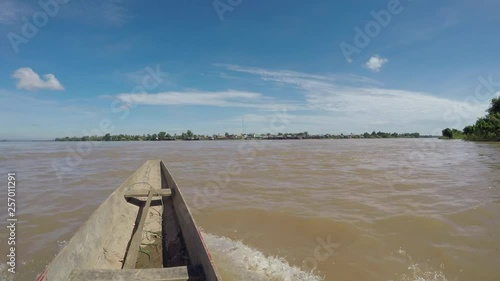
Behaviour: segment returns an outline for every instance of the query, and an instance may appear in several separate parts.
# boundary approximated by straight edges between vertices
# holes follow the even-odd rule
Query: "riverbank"
[[[94,136],[72,137],[56,138],[55,141],[172,141],[181,140],[188,141],[211,140],[291,140],[314,139],[382,139],[405,138],[436,138],[439,136],[421,135],[418,133],[394,133],[376,132],[360,134],[350,134],[346,135],[342,134],[337,135],[333,134],[308,134],[307,132],[299,133],[257,134],[232,134],[226,133],[223,135],[219,134],[207,135],[197,135],[188,130],[187,132],[180,135],[174,134],[173,136],[164,132],[160,132],[159,134],[128,135],[124,134],[114,135],[107,134],[103,136]]]

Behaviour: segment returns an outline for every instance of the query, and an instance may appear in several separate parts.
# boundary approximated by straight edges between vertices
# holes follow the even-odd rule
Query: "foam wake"
[[[266,281],[270,280],[275,281],[321,281],[325,279],[312,273],[304,271],[297,267],[291,266],[285,259],[278,257],[266,257],[262,252],[245,245],[241,242],[232,240],[228,238],[204,233],[203,235],[208,248],[216,261],[222,268],[221,273],[232,279],[229,280],[260,281]]]

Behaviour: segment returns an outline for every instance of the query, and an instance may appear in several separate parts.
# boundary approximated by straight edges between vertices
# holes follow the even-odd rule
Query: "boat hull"
[[[177,184],[163,162],[159,160],[149,160],[134,173],[102,203],[48,266],[46,270],[37,280],[43,281],[64,280],[80,280],[75,272],[79,272],[80,276],[99,270],[108,274],[126,274],[122,270],[128,258],[132,238],[137,230],[137,226],[144,204],[144,198],[138,197],[127,201],[126,194],[147,190],[160,190],[169,196],[164,195],[149,208],[144,225],[144,233],[148,234],[158,232],[161,236],[161,248],[160,267],[152,269],[156,275],[163,271],[166,276],[172,273],[172,269],[184,266],[192,269],[197,268],[202,274],[201,280],[215,281],[220,279],[198,228]],[[142,244],[149,244],[148,235],[138,233]],[[180,254],[174,252],[179,249],[184,252]]]

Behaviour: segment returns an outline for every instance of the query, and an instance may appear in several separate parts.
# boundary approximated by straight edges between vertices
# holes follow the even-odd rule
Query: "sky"
[[[404,0],[334,1],[264,0],[173,0],[168,1],[96,0],[0,0],[0,139],[49,139],[66,136],[117,134],[180,133],[189,129],[198,134],[298,132],[344,134],[378,131],[438,134],[445,127],[462,128],[484,115],[490,100],[500,93],[500,38],[498,34],[500,2],[492,0],[458,1]]]

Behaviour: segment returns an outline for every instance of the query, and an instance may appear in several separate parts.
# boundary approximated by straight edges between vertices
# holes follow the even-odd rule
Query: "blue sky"
[[[246,132],[305,131],[312,133],[356,133],[376,131],[434,133],[445,127],[463,128],[485,113],[489,100],[500,92],[500,38],[498,34],[500,2],[491,0],[467,1],[428,1],[420,0],[348,1],[196,0],[158,1],[107,0],[83,1],[47,0],[36,1],[0,0],[0,139],[49,139],[60,136],[80,136],[88,133],[137,134],[165,131],[177,134],[189,128],[196,133],[241,133],[244,118]]]

